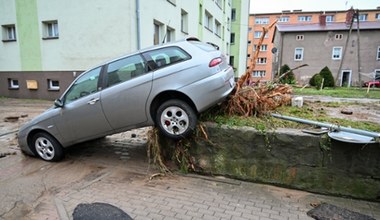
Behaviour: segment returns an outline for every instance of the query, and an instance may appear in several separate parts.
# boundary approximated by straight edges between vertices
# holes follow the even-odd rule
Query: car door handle
[[[91,100],[87,102],[87,104],[92,105],[93,105],[100,100],[98,99],[100,98],[93,98],[95,99],[91,99]]]

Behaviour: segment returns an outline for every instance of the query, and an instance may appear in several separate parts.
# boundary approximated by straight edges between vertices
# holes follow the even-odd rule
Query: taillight
[[[218,57],[219,58],[215,58],[210,61],[209,66],[209,67],[213,67],[219,65],[221,62],[222,64],[222,58]]]

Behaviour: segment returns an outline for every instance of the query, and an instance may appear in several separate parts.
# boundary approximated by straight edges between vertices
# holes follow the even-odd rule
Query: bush
[[[296,82],[295,76],[293,72],[291,71],[282,78],[281,78],[279,82],[283,84],[295,84]],[[280,72],[278,76],[276,77],[280,77],[283,74],[289,71],[290,69],[290,67],[286,64],[284,65],[280,68]]]
[[[325,67],[321,70],[319,74],[321,75],[324,80],[324,83],[323,87],[335,87],[335,84],[334,79],[331,72],[327,66]]]
[[[310,79],[309,83],[311,86],[315,86],[317,89],[321,89],[320,88],[322,81],[323,77],[318,73],[316,73],[316,75],[315,73],[311,79]]]

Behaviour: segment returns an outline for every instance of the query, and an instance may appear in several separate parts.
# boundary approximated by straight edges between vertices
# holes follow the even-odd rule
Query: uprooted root
[[[169,158],[173,159],[177,164],[183,172],[195,171],[196,165],[195,158],[190,154],[189,149],[190,151],[192,141],[198,138],[202,138],[204,140],[208,141],[208,136],[206,131],[204,125],[198,123],[197,129],[195,133],[192,137],[176,141],[174,151],[169,152],[170,155],[165,155]],[[148,131],[148,150],[147,155],[148,153],[149,162],[157,165],[162,173],[171,173],[170,169],[166,165],[166,163],[162,147],[159,140],[160,134],[159,136],[159,131],[157,128],[153,128]]]
[[[265,115],[271,111],[275,110],[277,107],[291,103],[292,86],[281,84],[269,84],[259,83],[256,85],[251,85],[245,86],[231,95],[225,108],[226,113],[229,115],[256,116],[260,116]]]

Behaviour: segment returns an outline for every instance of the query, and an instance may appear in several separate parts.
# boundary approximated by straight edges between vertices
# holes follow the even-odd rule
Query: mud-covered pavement
[[[72,214],[77,204],[99,202],[111,204],[123,210],[135,219],[312,219],[305,214],[313,205],[326,202],[371,216],[380,219],[380,204],[362,201],[317,195],[305,192],[221,178],[212,178],[193,175],[172,175],[164,177],[149,178],[158,171],[149,165],[146,153],[146,128],[130,131],[74,146],[66,150],[66,156],[63,161],[56,163],[47,162],[21,154],[17,146],[16,135],[15,131],[24,123],[51,106],[53,102],[30,100],[0,99],[0,153],[7,153],[5,157],[0,158],[0,219],[72,219]],[[21,117],[17,120],[10,123],[3,120],[9,117]]]

